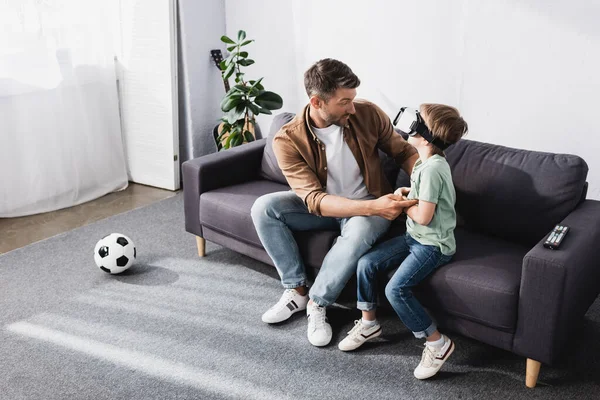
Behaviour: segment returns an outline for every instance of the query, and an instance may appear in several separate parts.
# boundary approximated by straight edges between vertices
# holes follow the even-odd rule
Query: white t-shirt
[[[344,141],[342,127],[335,125],[330,125],[329,127],[323,128],[318,128],[312,127],[313,131],[325,147],[327,163],[327,178],[326,193],[344,197],[351,199],[365,199],[371,197],[364,183],[364,179],[354,156],[346,142]]]

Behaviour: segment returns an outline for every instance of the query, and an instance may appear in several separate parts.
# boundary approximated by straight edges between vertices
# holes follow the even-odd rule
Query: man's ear
[[[312,107],[316,109],[320,109],[322,105],[323,101],[321,98],[316,95],[314,95],[310,97],[310,103]]]

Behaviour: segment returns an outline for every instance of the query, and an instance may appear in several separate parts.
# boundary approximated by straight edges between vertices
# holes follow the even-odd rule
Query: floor
[[[91,223],[121,213],[144,206],[175,195],[177,192],[155,188],[130,182],[128,188],[122,191],[109,194],[95,200],[73,207],[46,213],[14,218],[0,218],[0,254],[19,248],[24,246]]]

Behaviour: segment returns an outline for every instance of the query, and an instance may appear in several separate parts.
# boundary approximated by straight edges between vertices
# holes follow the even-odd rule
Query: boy
[[[398,188],[394,194],[418,200],[418,204],[405,209],[407,218],[405,235],[393,238],[377,245],[359,260],[357,269],[358,289],[357,308],[362,311],[362,319],[355,322],[355,326],[338,346],[343,351],[355,350],[367,340],[381,335],[381,327],[376,318],[377,286],[377,275],[398,268],[385,288],[386,296],[401,320],[417,338],[427,338],[421,362],[414,371],[415,378],[425,379],[435,375],[454,350],[454,343],[445,335],[440,334],[436,326],[422,306],[412,295],[412,288],[424,279],[437,268],[449,262],[456,249],[454,231],[456,224],[455,201],[456,197],[451,172],[443,151],[448,146],[457,142],[468,130],[467,124],[454,107],[437,104],[422,104],[419,112],[403,108],[396,119],[400,118],[398,127],[409,134],[409,143],[415,147],[419,155],[411,176],[411,188]]]

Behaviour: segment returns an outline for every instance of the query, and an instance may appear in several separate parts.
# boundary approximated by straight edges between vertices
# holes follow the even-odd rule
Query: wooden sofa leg
[[[201,237],[197,236],[196,237],[198,252],[199,257],[204,257],[205,255],[205,239]]]
[[[526,386],[529,388],[533,388],[536,386],[540,369],[541,367],[541,363],[537,361],[528,358],[526,365]]]

